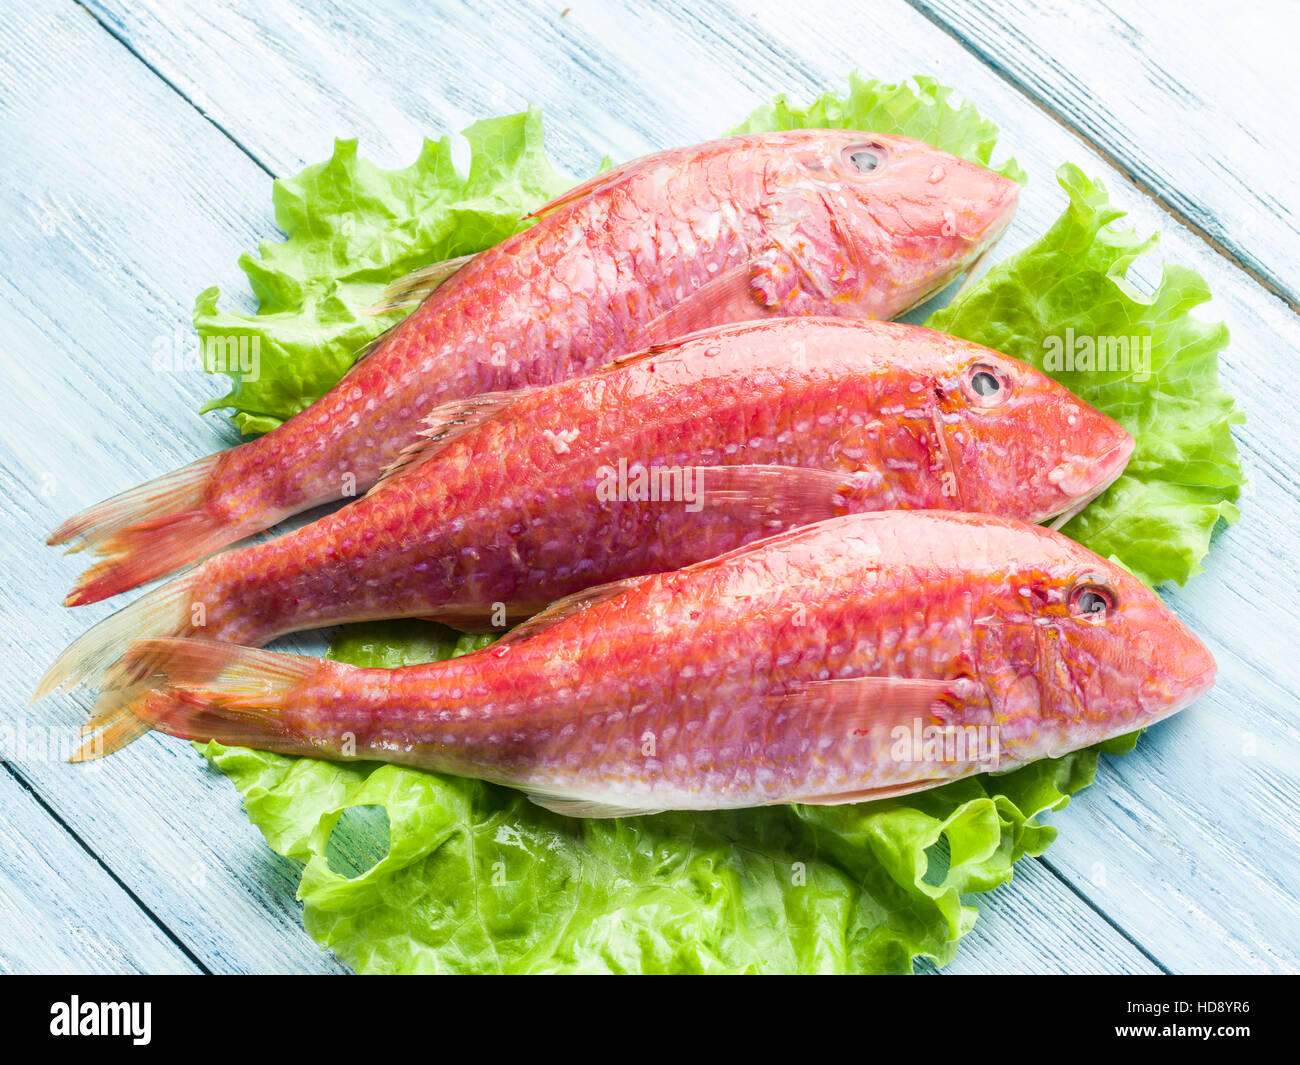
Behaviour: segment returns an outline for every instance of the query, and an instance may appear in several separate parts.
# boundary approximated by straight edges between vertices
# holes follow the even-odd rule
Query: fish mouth
[[[1181,694],[1171,703],[1161,706],[1153,710],[1145,727],[1168,719],[1196,702],[1210,691],[1215,685],[1217,678],[1217,665],[1207,649],[1202,646],[1201,649],[1208,664],[1197,674],[1193,680],[1181,686]]]
[[[1098,456],[1094,463],[1106,470],[1106,474],[1097,487],[1083,497],[1044,517],[1040,521],[1049,523],[1050,528],[1057,531],[1081,512],[1107,490],[1123,473],[1135,445],[1134,439],[1129,436]],[[1063,463],[1056,468],[1060,470],[1068,465]]]
[[[1217,679],[1217,663],[1210,649],[1197,637],[1188,630],[1183,660],[1184,664],[1184,674],[1193,678],[1185,687],[1184,695],[1177,701],[1177,707],[1181,709],[1200,698],[1213,688]]]
[[[968,289],[976,278],[978,270],[991,256],[992,252],[1005,227],[1005,223],[1000,231],[984,243],[973,242],[974,252],[930,282],[903,310],[898,313],[898,317],[910,312],[928,301],[951,284],[959,277],[963,277],[962,283],[952,297],[954,300]]]
[[[1009,179],[999,178],[1000,182],[1004,183],[992,199],[994,207],[992,215],[984,227],[973,234],[968,239],[974,251],[972,267],[986,256],[989,250],[997,244],[1010,226],[1017,210],[1020,191],[1020,186]]]
[[[975,281],[982,265],[991,258],[992,253],[1001,235],[999,233],[985,244],[965,268],[965,277],[953,297],[954,301],[963,295],[972,285]]]
[[[1019,199],[1019,186],[1012,183],[1011,188],[1003,198],[998,211],[985,228],[983,232],[976,237],[973,243],[977,246],[979,255],[982,256],[1000,240],[1010,226],[1014,218]]]
[[[1175,704],[1175,712],[1183,709],[1200,699],[1214,687],[1217,679],[1217,666],[1211,658],[1210,665],[1187,689],[1183,696]]]
[[[970,237],[961,237],[969,243],[969,250],[961,259],[930,282],[897,316],[906,314],[925,303],[960,277],[964,278],[953,298],[961,295],[974,282],[981,266],[990,259],[992,252],[1012,222],[1018,202],[1019,186],[1012,183],[1011,190],[1001,195],[997,212],[985,227]]]

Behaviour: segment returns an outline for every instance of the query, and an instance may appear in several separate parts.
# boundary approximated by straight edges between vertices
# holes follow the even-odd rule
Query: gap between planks
[[[1003,64],[989,51],[944,20],[921,0],[903,0],[913,11],[981,62],[1001,80],[1049,119],[1084,144],[1127,180],[1132,187],[1153,202],[1222,258],[1251,279],[1263,289],[1283,302],[1294,313],[1300,315],[1300,301],[1278,282],[1245,261],[1227,245],[1207,232],[1204,227],[1175,205],[1106,145],[1089,134],[1031,90],[1027,84]]]
[[[3,760],[0,764],[14,781],[65,834],[79,847],[184,956],[204,975],[213,975],[211,971],[189,947],[114,871],[88,843],[60,814],[47,803],[39,792],[12,763]]]
[[[98,27],[121,46],[136,60],[215,129],[261,170],[273,179],[278,177],[271,168],[250,149],[202,108],[151,62],[143,56],[126,40],[105,23],[98,15],[79,0],[74,0],[75,5],[95,22]]]
[[[948,24],[918,0],[904,0],[913,11],[960,46],[1051,121],[1093,151],[1128,181],[1132,187],[1209,246],[1214,252],[1269,293],[1281,299],[1294,312],[1300,312],[1299,304],[1275,283],[1244,262],[1180,210],[1171,205],[1155,188],[1135,175],[1131,167],[1049,105],[989,53]],[[80,0],[73,1],[97,26],[268,176],[280,178],[256,153],[204,109],[198,103]],[[46,804],[28,781],[6,763],[5,768],[47,813],[71,836],[177,947],[205,974],[210,972],[190,950],[127,885],[123,883],[78,834]],[[1032,858],[1110,928],[1164,974],[1172,971],[1134,936],[1112,918],[1045,857]]]
[[[1034,859],[1065,885],[1069,891],[1086,906],[1091,909],[1114,931],[1149,961],[1160,970],[1163,975],[1173,975],[1172,970],[1167,966],[1105,911],[1100,908],[1074,883],[1059,871],[1046,855],[1050,854],[1050,850]]]

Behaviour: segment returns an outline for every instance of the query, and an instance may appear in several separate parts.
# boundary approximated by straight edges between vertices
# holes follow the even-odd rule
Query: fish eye
[[[847,166],[861,175],[868,175],[878,171],[884,167],[887,160],[887,153],[882,145],[875,143],[865,143],[852,145],[843,150],[843,158]]]
[[[1073,588],[1069,597],[1069,608],[1071,615],[1095,623],[1104,623],[1109,611],[1113,610],[1115,605],[1115,593],[1106,585],[1090,581],[1084,581]]]
[[[1011,385],[1007,375],[994,366],[986,363],[978,363],[968,369],[962,379],[963,391],[970,402],[979,407],[993,407],[1004,403],[1010,395]]]

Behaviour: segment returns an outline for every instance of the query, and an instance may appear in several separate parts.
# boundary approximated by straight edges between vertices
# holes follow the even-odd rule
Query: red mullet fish
[[[1143,728],[1183,708],[1213,685],[1215,665],[1207,649],[1133,576],[1050,529],[1001,518],[949,512],[893,511],[838,518],[790,531],[684,570],[623,581],[561,602],[489,648],[449,661],[391,670],[371,669],[199,640],[161,639],[134,645],[129,655],[145,681],[102,696],[82,758],[108,753],[150,728],[181,737],[339,760],[379,760],[492,781],[523,790],[544,807],[580,817],[792,803],[837,804],[901,795],[984,770],[1006,769]]]
[[[699,562],[781,530],[846,513],[886,509],[956,509],[1039,521],[1075,511],[1120,475],[1134,444],[1122,427],[1034,368],[981,346],[920,327],[845,319],[787,318],[713,328],[637,355],[598,373],[533,391],[483,395],[436,412],[424,440],[405,454],[403,466],[354,504],[275,540],[219,554],[96,626],[66,650],[41,682],[38,697],[63,684],[111,673],[130,640],[148,636],[195,636],[258,646],[294,630],[390,617],[431,617],[463,629],[503,628],[584,587]]]
[[[378,342],[326,396],[265,436],[207,458],[108,500],[62,523],[48,541],[100,555],[66,599],[67,606],[90,603],[138,586],[304,510],[365,491],[417,436],[432,408],[473,395],[543,385],[588,372],[620,355],[707,326],[762,317],[809,314],[889,319],[920,302],[970,266],[1002,233],[1015,210],[1019,186],[994,172],[908,138],[842,130],[808,130],[738,136],[645,157],[593,178],[536,212],[538,223],[478,256],[428,268],[401,292],[405,299],[428,295],[417,309]]]

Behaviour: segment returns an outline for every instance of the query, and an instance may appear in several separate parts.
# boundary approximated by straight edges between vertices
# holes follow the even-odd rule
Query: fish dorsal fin
[[[456,273],[481,253],[471,253],[426,265],[403,276],[390,283],[381,293],[380,301],[367,311],[371,316],[401,307],[417,305],[438,289]]]
[[[370,316],[376,316],[398,308],[417,305],[439,288],[480,253],[474,253],[436,262],[420,268],[392,282],[382,291],[379,302],[363,312]],[[367,342],[357,353],[352,364],[340,380],[345,380],[397,329],[406,321],[404,317]]]
[[[642,343],[647,346],[665,343],[710,327],[759,317],[766,303],[765,296],[754,286],[755,270],[753,263],[745,262],[724,271],[681,299],[666,311],[646,324],[640,334]]]
[[[504,651],[587,609],[616,597],[651,579],[651,575],[642,575],[598,585],[564,597],[554,602],[544,610],[512,629],[491,646],[493,651]]]
[[[405,318],[390,326],[367,342],[358,350],[351,365],[340,378],[339,383],[346,381],[356,374],[365,361],[397,330],[405,323]]]
[[[522,216],[525,220],[542,218],[574,203],[588,196],[607,190],[628,176],[653,163],[653,159],[639,158],[598,173],[530,212]]]
[[[425,428],[421,431],[417,440],[403,448],[394,461],[387,467],[371,490],[377,490],[398,474],[412,470],[435,456],[453,442],[489,421],[520,398],[535,390],[521,390],[485,393],[447,403],[434,408],[424,419]]]

